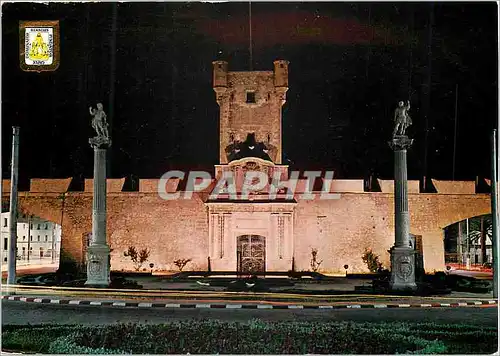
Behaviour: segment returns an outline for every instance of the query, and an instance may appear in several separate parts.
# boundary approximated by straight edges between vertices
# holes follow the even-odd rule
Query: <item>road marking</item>
[[[387,308],[387,305],[383,304],[376,304],[375,303],[374,308]]]
[[[16,300],[16,297],[12,296],[10,296],[9,295],[8,300]]]
[[[35,298],[33,301],[33,302],[38,303],[42,303],[42,299],[40,298]]]
[[[257,304],[257,309],[271,309],[274,307],[271,305],[263,304],[259,304],[258,306]]]
[[[124,302],[113,302],[112,306],[121,306],[125,307],[126,305],[126,303]]]
[[[26,297],[22,297],[18,300],[25,302],[27,301],[27,298]]]
[[[53,300],[55,299],[49,301],[51,302],[49,303],[54,304],[59,304],[60,302],[60,300]]]
[[[482,305],[482,302],[475,301],[474,303],[473,301],[474,305]]]
[[[432,307],[432,304],[420,304],[420,307]]]
[[[241,309],[242,307],[242,305],[240,304],[226,304],[226,308],[229,309]]]
[[[347,305],[347,308],[357,308],[355,309],[360,308],[361,308],[361,305]]]
[[[288,305],[288,309],[302,309],[305,308],[301,305]]]
[[[152,307],[152,303],[140,303],[139,302],[138,307],[145,307],[150,308]]]
[[[212,306],[209,304],[196,304],[196,306],[194,307],[199,308],[209,308]]]
[[[333,309],[333,306],[329,305],[321,305],[317,307],[320,309]]]
[[[409,304],[399,304],[398,307],[403,308],[408,308],[412,306]]]
[[[487,302],[489,303],[487,304],[495,304],[498,302],[496,301],[491,300]]]
[[[70,300],[68,304],[77,305],[81,304],[80,303],[80,301],[76,300]]]
[[[446,303],[441,303],[441,307],[450,307],[451,305],[452,304]]]
[[[180,304],[165,304],[165,307],[168,308],[180,308]]]
[[[99,301],[90,301],[89,305],[96,305],[100,306],[101,304],[101,302]]]

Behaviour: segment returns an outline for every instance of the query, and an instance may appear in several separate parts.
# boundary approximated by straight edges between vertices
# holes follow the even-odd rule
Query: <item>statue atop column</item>
[[[406,130],[412,123],[411,119],[408,112],[410,108],[410,101],[405,102],[400,100],[394,114],[394,127],[392,140],[388,142],[394,153],[394,200],[395,222],[395,241],[394,246],[390,249],[391,259],[391,276],[389,285],[392,290],[414,290],[418,288],[415,282],[415,248],[410,246],[410,216],[408,200],[407,152],[408,149],[412,146],[413,140],[406,136]]]
[[[409,114],[410,107],[410,103],[408,100],[405,104],[403,101],[400,101],[397,108],[395,109],[394,118],[394,124],[395,124],[393,132],[393,139],[397,136],[405,136],[406,130],[413,123]]]
[[[90,107],[89,110],[90,114],[93,116],[91,124],[93,128],[96,132],[97,136],[89,139],[89,143],[93,146],[100,148],[104,146],[111,147],[111,140],[109,136],[108,128],[107,117],[103,109],[103,103],[97,103],[97,109]]]

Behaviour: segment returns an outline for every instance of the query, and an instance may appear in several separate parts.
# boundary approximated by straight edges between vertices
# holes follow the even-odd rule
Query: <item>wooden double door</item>
[[[266,264],[266,244],[265,237],[260,235],[242,235],[237,237],[237,255],[238,271],[240,272],[247,273],[264,272]]]

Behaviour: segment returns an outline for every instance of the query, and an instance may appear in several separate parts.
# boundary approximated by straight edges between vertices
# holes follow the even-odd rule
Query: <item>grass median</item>
[[[410,324],[406,323],[372,323],[338,322],[323,323],[311,322],[264,322],[256,319],[245,323],[205,320],[191,320],[158,325],[120,324],[104,326],[4,326],[2,334],[2,347],[9,350],[16,351],[58,354],[246,354],[387,354],[407,353],[428,354],[489,354],[497,351],[497,328],[462,325],[446,325],[431,323]]]

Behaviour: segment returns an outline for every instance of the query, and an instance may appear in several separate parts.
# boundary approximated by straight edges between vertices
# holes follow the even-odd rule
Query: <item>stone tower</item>
[[[228,63],[224,61],[213,61],[213,86],[216,93],[216,99],[220,108],[220,164],[225,165],[240,158],[255,157],[269,161],[276,165],[282,165],[282,107],[286,100],[286,93],[288,89],[288,68],[289,62],[285,60],[275,60],[273,71],[229,72]]]

